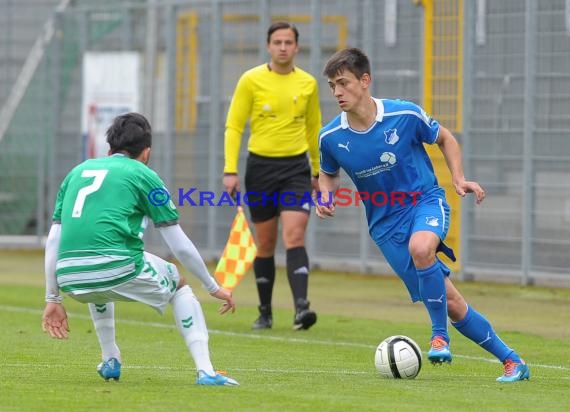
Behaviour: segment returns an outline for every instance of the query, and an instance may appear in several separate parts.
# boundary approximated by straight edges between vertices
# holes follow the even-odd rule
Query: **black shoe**
[[[260,329],[271,329],[273,321],[272,320],[272,311],[270,305],[261,305],[258,307],[260,314],[257,320],[253,324],[251,328],[255,330]]]
[[[296,306],[296,314],[294,319],[293,330],[305,330],[309,328],[316,323],[317,319],[317,314],[309,309],[310,302],[306,300],[302,299],[298,299]]]

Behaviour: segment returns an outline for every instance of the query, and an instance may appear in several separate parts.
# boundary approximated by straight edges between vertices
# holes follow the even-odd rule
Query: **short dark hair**
[[[117,116],[113,121],[112,125],[108,128],[106,134],[108,143],[112,153],[123,152],[127,152],[131,158],[135,158],[139,156],[144,149],[151,147],[152,141],[152,136],[150,122],[141,114],[132,112]]]
[[[287,22],[281,22],[276,22],[272,24],[269,28],[267,32],[267,44],[271,43],[270,42],[271,36],[275,31],[282,29],[290,29],[294,32],[295,38],[295,42],[298,43],[299,37],[299,32],[297,28],[291,23]]]
[[[365,73],[371,75],[370,61],[364,52],[357,48],[347,48],[336,52],[327,62],[323,71],[323,75],[329,78],[335,77],[346,70],[354,74],[359,80]]]

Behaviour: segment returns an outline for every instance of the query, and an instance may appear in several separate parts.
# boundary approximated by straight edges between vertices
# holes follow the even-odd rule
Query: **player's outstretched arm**
[[[59,289],[56,278],[56,266],[61,234],[61,225],[57,222],[52,224],[46,241],[45,252],[45,282],[46,288],[45,297],[46,305],[42,319],[42,329],[54,338],[63,339],[67,338],[69,330],[67,315],[65,309],[61,303],[62,299],[59,293]]]
[[[169,248],[182,265],[200,280],[207,291],[214,297],[226,301],[219,310],[219,314],[223,314],[231,310],[232,314],[235,310],[235,303],[232,297],[232,293],[228,290],[219,286],[215,279],[211,276],[202,258],[193,243],[183,231],[179,225],[174,225],[170,226],[157,228],[158,229]]]
[[[200,280],[207,291],[211,294],[220,288],[216,281],[210,274],[204,262],[197,249],[179,225],[175,224],[170,226],[162,227],[157,228],[169,248],[179,262],[189,271]]]
[[[466,180],[464,175],[461,151],[459,144],[451,132],[441,125],[440,128],[437,143],[445,159],[452,176],[452,181],[457,194],[463,197],[468,193],[473,193],[475,196],[477,205],[485,199],[485,193],[482,187],[476,182]]]
[[[202,258],[193,243],[183,231],[179,225],[173,225],[171,226],[158,228],[158,229],[166,243],[176,258],[180,261],[182,265],[194,275],[199,278],[205,288],[212,296],[225,301],[223,305],[220,309],[220,313],[223,314],[229,311],[235,312],[235,303],[229,290],[220,287],[216,281],[210,274]]]

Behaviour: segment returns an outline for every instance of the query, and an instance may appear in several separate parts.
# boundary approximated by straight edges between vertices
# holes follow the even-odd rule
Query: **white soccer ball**
[[[421,351],[417,343],[407,336],[399,335],[395,335],[385,339],[378,345],[375,355],[375,365],[380,375],[387,378],[400,379],[413,379],[418,375],[421,369],[422,361],[422,356]]]

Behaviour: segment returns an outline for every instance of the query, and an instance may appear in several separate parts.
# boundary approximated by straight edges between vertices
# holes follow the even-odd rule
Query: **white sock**
[[[90,303],[88,305],[95,329],[98,338],[102,353],[102,360],[106,361],[112,358],[115,358],[122,363],[120,351],[116,343],[115,338],[114,302],[102,305],[98,305]]]
[[[194,360],[197,370],[201,370],[210,376],[215,374],[210,358],[208,343],[209,336],[201,306],[190,287],[186,285],[176,291],[170,302],[172,304],[176,325],[184,340]]]

